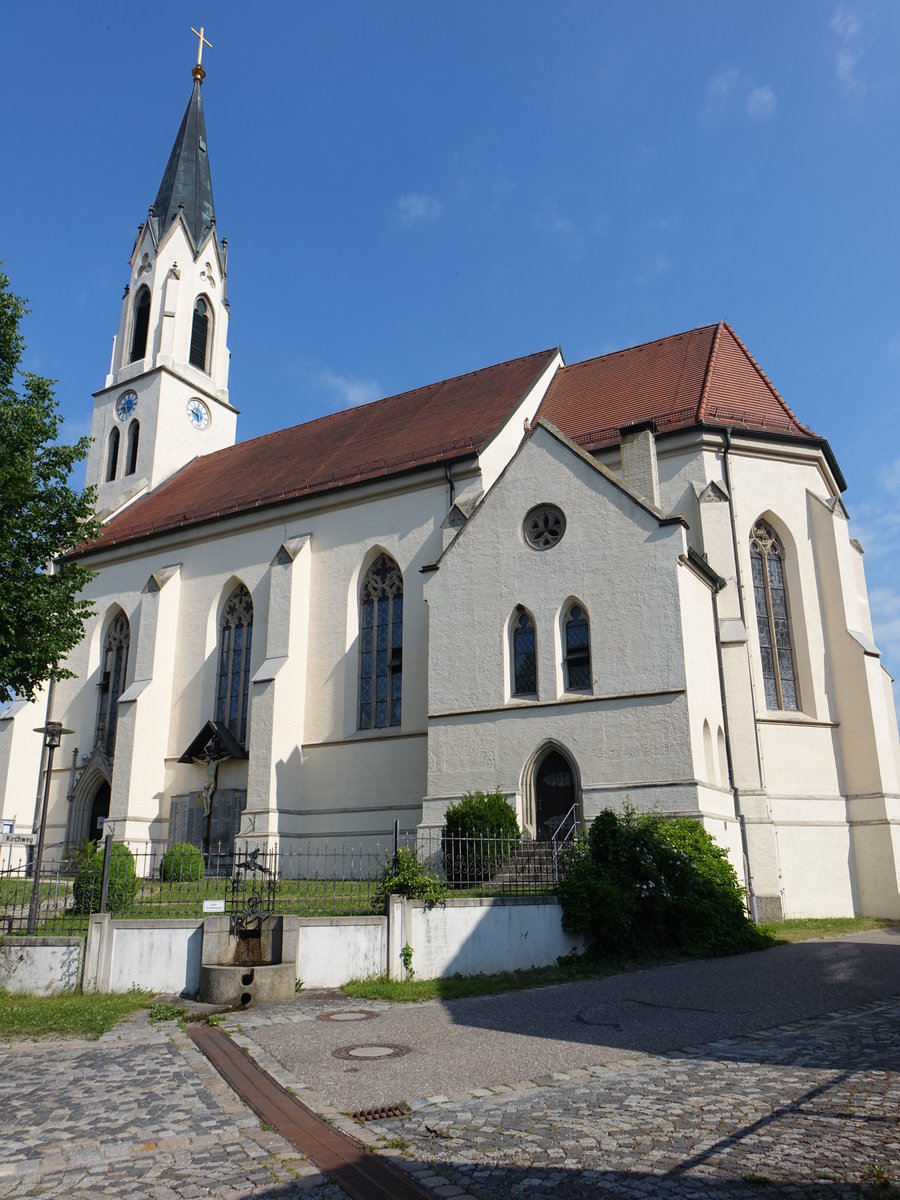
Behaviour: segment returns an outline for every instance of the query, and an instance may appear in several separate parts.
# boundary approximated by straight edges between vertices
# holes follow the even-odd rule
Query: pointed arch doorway
[[[559,825],[574,808],[576,818],[580,818],[580,789],[576,764],[558,745],[548,745],[538,752],[533,761],[528,788],[528,823],[537,841],[550,841]]]
[[[103,781],[98,787],[92,799],[90,811],[88,828],[86,836],[92,841],[97,841],[103,838],[103,826],[109,815],[111,791],[109,782]]]

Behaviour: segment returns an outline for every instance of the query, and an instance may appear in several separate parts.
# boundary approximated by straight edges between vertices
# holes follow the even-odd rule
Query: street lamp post
[[[56,748],[60,745],[62,734],[72,734],[72,730],[64,728],[60,722],[48,721],[45,726],[36,728],[35,732],[44,734],[44,746],[48,751],[42,810],[35,856],[33,864],[33,879],[27,926],[27,934],[35,933],[38,918],[40,879],[44,841],[47,820],[53,759]]]

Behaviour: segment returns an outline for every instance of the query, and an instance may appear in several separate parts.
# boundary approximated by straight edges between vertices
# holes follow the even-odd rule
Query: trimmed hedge
[[[687,818],[666,818],[659,813],[616,812],[605,809],[567,853],[558,892],[563,908],[563,926],[567,931],[587,934],[598,949],[605,952],[667,951],[701,957],[743,952],[771,944],[772,939],[758,929],[749,918],[744,905],[744,893],[725,852],[698,821]]]
[[[203,878],[205,870],[205,861],[201,849],[192,843],[178,843],[167,849],[163,856],[160,866],[160,880],[174,882],[197,881]]]
[[[499,789],[487,794],[479,790],[474,793],[466,793],[459,803],[448,807],[442,837],[442,850],[445,872],[448,879],[458,883],[477,883],[490,878],[517,849],[521,836],[515,813]]]
[[[113,913],[128,908],[133,901],[137,888],[137,882],[134,856],[125,843],[114,843],[111,848],[106,911]],[[93,845],[78,867],[73,887],[74,911],[80,914],[98,912],[100,908],[104,854],[102,850]]]

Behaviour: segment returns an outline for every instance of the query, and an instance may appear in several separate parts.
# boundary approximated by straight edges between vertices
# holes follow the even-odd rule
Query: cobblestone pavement
[[[143,1200],[189,1200],[209,1196],[230,1200],[253,1197],[257,1200],[347,1200],[343,1192],[325,1179],[304,1157],[275,1133],[266,1131],[173,1022],[155,1028],[144,1013],[93,1042],[78,1041],[23,1043],[0,1047],[0,1198],[134,1197]]]
[[[708,1200],[786,1196],[826,1200],[839,1197],[900,1196],[900,1035],[899,997],[749,1035],[726,1039],[674,1055],[637,1057],[608,1067],[572,1070],[506,1087],[419,1103],[411,1117],[379,1122],[373,1127],[386,1139],[401,1139],[424,1173],[437,1170],[478,1200],[514,1197],[701,1197]],[[852,1059],[854,1067],[834,1066]]]

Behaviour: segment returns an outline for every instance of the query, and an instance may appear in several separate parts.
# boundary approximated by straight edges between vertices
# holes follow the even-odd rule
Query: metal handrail
[[[573,840],[576,833],[578,825],[577,816],[577,806],[574,802],[573,804],[558,824],[551,838],[552,842],[556,845],[564,841],[568,841]],[[565,836],[561,836],[561,831],[567,826],[569,826]]]

